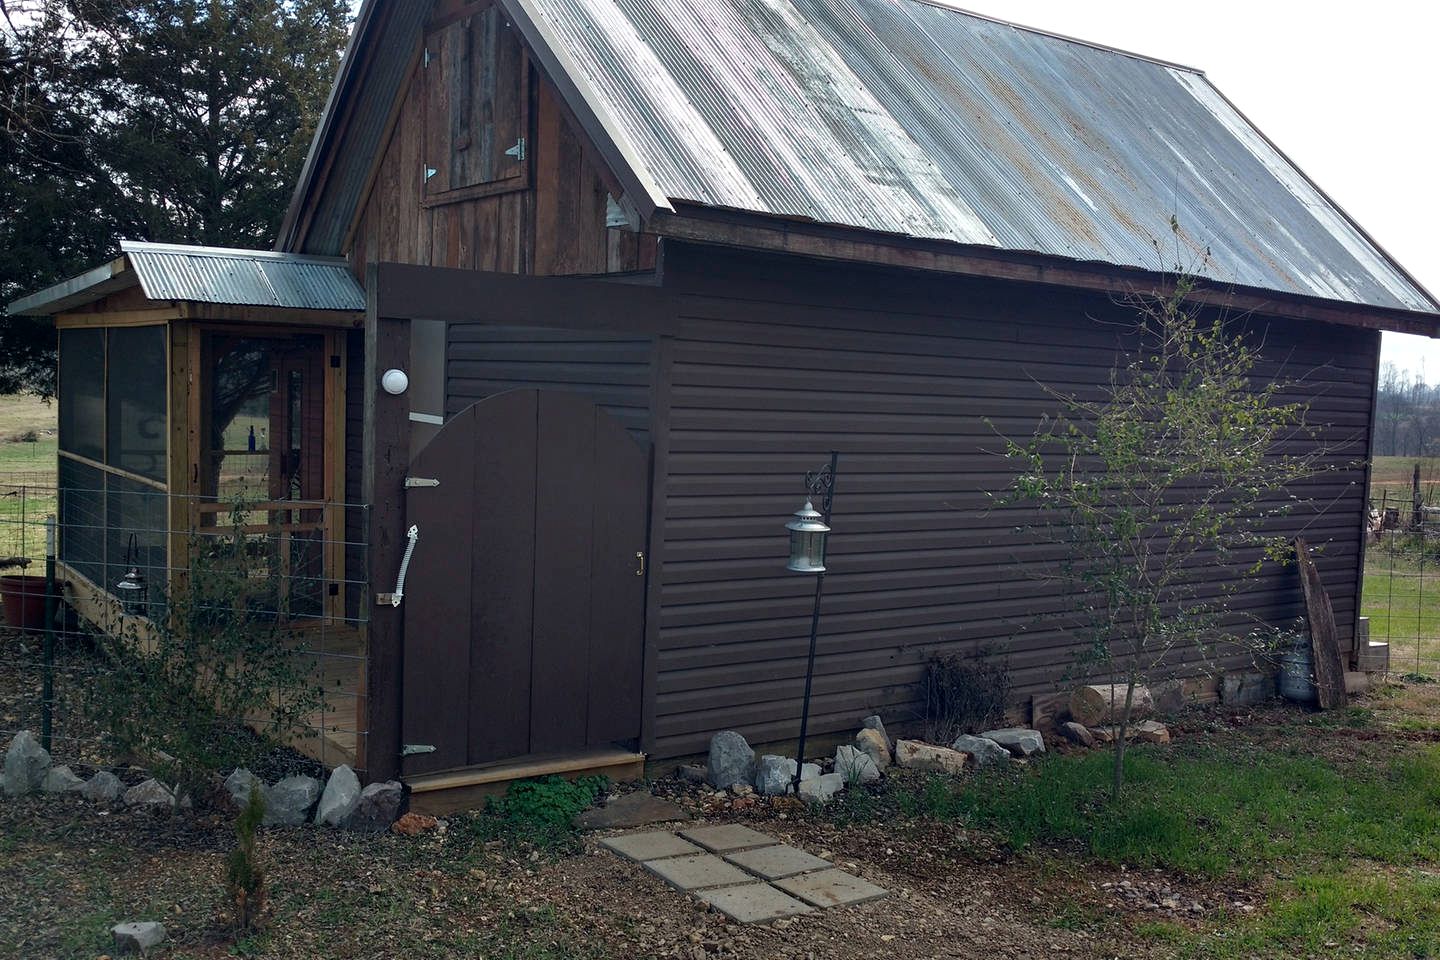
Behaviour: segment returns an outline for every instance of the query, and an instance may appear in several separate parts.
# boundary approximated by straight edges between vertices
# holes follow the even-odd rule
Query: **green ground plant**
[[[474,842],[482,843],[499,841],[511,846],[522,846],[553,853],[570,852],[576,847],[576,832],[572,822],[576,815],[590,806],[608,788],[608,779],[602,776],[585,776],[570,780],[554,775],[543,778],[513,782],[503,797],[490,799],[482,812],[463,818],[458,828]]]
[[[257,832],[264,818],[265,802],[263,790],[253,788],[245,805],[240,811],[236,821],[236,845],[227,859],[226,880],[226,891],[232,910],[230,922],[237,937],[244,937],[253,933],[258,926],[265,910],[267,890],[265,871],[261,865],[256,843]]]

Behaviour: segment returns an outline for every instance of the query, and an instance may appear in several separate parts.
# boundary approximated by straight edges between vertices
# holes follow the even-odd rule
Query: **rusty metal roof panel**
[[[318,257],[261,251],[124,241],[120,245],[146,296],[151,299],[303,309],[364,311],[365,293],[342,258]]]
[[[1188,269],[1220,282],[1376,306],[1436,312],[1437,304],[1196,71],[996,21],[916,0],[516,0],[506,0],[538,24],[542,37],[564,48],[563,62],[582,73],[589,106],[642,165],[641,175],[669,199],[904,235],[1153,270]]]

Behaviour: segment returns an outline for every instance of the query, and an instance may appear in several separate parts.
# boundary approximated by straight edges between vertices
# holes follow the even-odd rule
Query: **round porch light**
[[[404,371],[397,368],[392,368],[384,372],[381,379],[382,388],[389,394],[397,396],[404,393],[408,387],[408,376]]]
[[[786,568],[790,571],[807,574],[819,574],[825,572],[825,555],[827,538],[831,528],[824,522],[823,515],[816,510],[808,499],[803,506],[786,525],[790,538],[790,558]]]

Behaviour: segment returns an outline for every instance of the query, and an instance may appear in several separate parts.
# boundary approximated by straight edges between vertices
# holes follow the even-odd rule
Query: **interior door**
[[[419,529],[403,599],[405,645],[402,724],[409,751],[403,772],[413,775],[527,756],[553,754],[634,741],[639,737],[646,573],[644,559],[648,497],[648,454],[616,421],[585,397],[560,391],[519,390],[488,397],[452,418],[411,463],[406,519]]]

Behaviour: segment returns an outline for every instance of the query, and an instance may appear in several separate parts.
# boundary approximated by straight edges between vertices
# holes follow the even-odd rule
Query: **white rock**
[[[260,790],[263,797],[266,787],[264,782],[249,770],[242,767],[234,770],[224,781],[224,786],[235,809],[240,810],[244,808],[249,801],[251,793],[256,789]]]
[[[822,803],[826,802],[839,792],[844,789],[846,784],[844,778],[834,772],[821,775],[816,779],[802,781],[800,791],[801,795]]]
[[[722,731],[711,738],[707,762],[707,777],[710,784],[717,789],[723,790],[737,783],[750,783],[754,781],[755,761],[754,751],[742,735],[734,731]]]
[[[78,790],[85,799],[93,802],[110,804],[119,799],[124,790],[122,781],[114,774],[106,770],[100,770]]]
[[[1007,728],[982,732],[979,736],[997,743],[1006,749],[1015,757],[1025,757],[1045,751],[1043,736],[1036,730],[1024,728]]]
[[[174,795],[170,789],[156,779],[151,778],[125,791],[123,799],[126,806],[174,806]]]
[[[834,772],[840,775],[845,783],[866,783],[880,779],[881,775],[880,770],[869,755],[852,746],[842,745],[837,747],[834,762]]]
[[[51,757],[29,730],[20,730],[12,739],[5,756],[3,772],[0,776],[0,787],[7,796],[20,796],[40,788],[51,765]]]
[[[887,748],[893,751],[894,741],[892,737],[890,737],[880,716],[876,715],[866,716],[862,721],[862,728],[874,730],[884,738]]]
[[[341,765],[331,773],[317,806],[314,823],[338,827],[354,811],[359,802],[361,791],[361,787],[358,778],[348,765]]]
[[[965,734],[959,737],[952,743],[951,748],[970,755],[977,767],[982,767],[995,763],[1008,763],[1011,758],[1010,752],[992,739]]]
[[[902,739],[896,742],[896,762],[900,767],[922,771],[955,774],[963,773],[966,759],[966,754],[950,749],[916,741]]]
[[[263,821],[264,825],[300,825],[307,821],[310,809],[314,806],[321,792],[320,784],[315,778],[302,775],[295,775],[281,780],[266,790],[265,796],[266,806]]]
[[[793,758],[782,757],[777,755],[762,755],[758,760],[755,777],[755,787],[764,796],[779,796],[789,792],[794,781],[796,762]]]
[[[162,923],[151,921],[121,923],[111,928],[116,953],[142,953],[166,940],[166,931]]]
[[[883,734],[867,727],[857,732],[854,743],[855,748],[869,756],[876,766],[878,770],[883,771],[891,762],[891,747]]]
[[[42,782],[41,789],[48,793],[66,793],[80,790],[85,783],[84,779],[76,775],[68,765],[51,766],[47,772]]]

